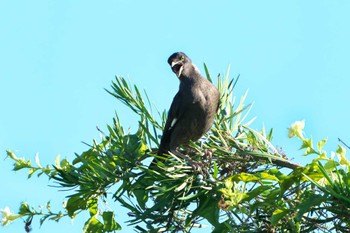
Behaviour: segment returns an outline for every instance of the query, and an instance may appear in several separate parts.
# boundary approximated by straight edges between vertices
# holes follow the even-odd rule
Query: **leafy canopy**
[[[190,232],[194,228],[208,227],[213,232],[325,232],[333,231],[348,232],[350,220],[348,216],[350,205],[350,187],[349,162],[346,158],[346,149],[340,146],[329,156],[323,148],[327,140],[321,140],[315,147],[311,138],[305,138],[303,129],[305,125],[303,121],[296,122],[288,130],[289,137],[297,137],[301,142],[301,149],[305,150],[305,156],[312,155],[316,158],[310,163],[303,166],[289,161],[284,153],[272,145],[272,130],[255,130],[249,127],[253,119],[247,119],[251,105],[244,105],[247,93],[238,100],[232,95],[238,79],[229,80],[229,69],[225,77],[217,76],[217,85],[221,95],[221,104],[212,129],[199,141],[190,143],[189,147],[181,147],[180,150],[206,166],[208,174],[198,172],[174,155],[164,155],[162,160],[158,160],[156,169],[152,170],[148,168],[151,159],[156,156],[159,139],[166,117],[166,112],[155,111],[145,91],[143,95],[136,85],[132,85],[121,77],[116,77],[109,92],[139,117],[135,134],[125,130],[116,114],[111,125],[107,125],[107,131],[100,142],[94,141],[88,150],[76,156],[72,162],[57,157],[54,165],[42,166],[37,155],[33,166],[31,161],[17,157],[12,151],[7,151],[8,157],[14,161],[14,171],[27,169],[29,177],[45,175],[56,182],[59,188],[70,191],[62,210],[57,212],[53,211],[49,201],[45,206],[37,209],[22,201],[18,212],[14,214],[7,207],[2,212],[2,224],[6,225],[20,218],[26,218],[25,230],[29,231],[32,220],[39,217],[41,225],[48,220],[58,221],[64,217],[73,218],[83,212],[88,212],[89,216],[83,228],[83,232],[113,232],[123,229],[115,216],[119,209],[112,210],[106,207],[107,199],[117,202],[128,211],[129,223],[138,232]],[[206,65],[204,65],[207,78],[212,81]]]

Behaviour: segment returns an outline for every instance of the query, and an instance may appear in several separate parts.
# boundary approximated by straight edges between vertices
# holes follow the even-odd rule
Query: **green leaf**
[[[17,159],[18,161],[18,158],[12,151],[8,150],[6,152],[8,157],[12,158],[11,159],[16,161]]]
[[[268,135],[267,134],[266,138],[268,141],[272,141],[273,137],[273,128],[271,128]]]
[[[18,213],[21,215],[29,215],[27,214],[31,213],[30,207],[29,207],[28,203],[24,202],[22,202]]]
[[[220,224],[215,226],[214,231],[213,229],[212,233],[222,233],[235,232],[231,230],[233,229],[232,228],[229,223],[229,220],[226,220],[226,221]]]
[[[212,80],[208,69],[205,63],[204,64],[204,68],[206,75],[207,79],[211,82],[212,82]]]
[[[304,156],[306,156],[310,154],[316,154],[317,153],[313,148],[309,147],[307,148],[306,149],[303,155]]]
[[[328,160],[323,166],[327,171],[332,171],[340,164],[332,159]]]
[[[185,201],[196,198],[197,197],[203,194],[200,192],[198,193],[182,197],[179,197],[178,200],[182,200]]]
[[[280,181],[280,185],[282,194],[283,195],[285,191],[289,190],[289,188],[291,188],[293,184],[298,181],[298,178],[292,175],[291,175],[287,177],[281,182]]]
[[[267,171],[274,176],[279,180],[280,180],[280,181],[285,179],[289,176],[287,176],[280,171],[280,170],[276,168],[272,168]]]
[[[216,161],[214,161],[213,166],[213,178],[216,179],[217,179],[219,172],[219,171]]]
[[[348,165],[346,166],[350,165],[350,163],[346,158],[346,149],[344,147],[340,146],[339,145],[336,151],[337,156],[338,154],[339,163],[342,165]]]
[[[202,196],[199,203],[198,207],[194,210],[192,214],[192,218],[194,218],[198,216],[200,216],[208,220],[208,222],[212,224],[215,227],[220,225],[219,218],[220,208],[219,210],[218,204],[218,200],[214,197],[213,193],[210,193],[206,196]]]
[[[255,181],[266,180],[278,181],[278,178],[273,175],[270,174],[266,172],[261,172],[254,175],[252,174],[241,172],[243,173],[237,174],[239,175],[235,175],[231,178],[235,181],[242,181],[246,183]]]
[[[273,214],[271,218],[271,224],[274,226],[276,226],[282,218],[283,218],[291,211],[287,209],[277,209],[277,210],[273,212]]]
[[[312,138],[308,139],[304,139],[302,142],[302,147],[301,145],[300,149],[308,148],[312,148],[313,147],[312,142]]]
[[[178,192],[185,188],[187,185],[188,184],[187,181],[184,181],[183,183],[174,189],[174,192]]]
[[[312,207],[316,207],[320,206],[323,202],[327,201],[328,196],[322,196],[318,194],[316,194],[310,191],[309,193],[308,191],[308,197],[300,200],[302,200],[302,201],[298,206],[299,211],[297,211],[297,216],[296,216],[298,220],[302,220],[301,219],[305,213],[314,211],[313,210]]]
[[[115,221],[114,217],[114,213],[111,211],[104,211],[102,215],[104,223],[103,229],[108,232],[111,232],[116,230],[120,230],[122,229],[120,225]]]
[[[98,204],[97,199],[91,199],[86,203],[88,204],[90,216],[93,216],[97,214],[98,210]]]
[[[257,181],[261,179],[255,175],[247,173],[242,172],[242,173],[235,175],[232,177],[232,180],[237,181],[242,181],[246,183],[248,182]]]
[[[133,190],[133,192],[136,197],[137,201],[141,208],[145,208],[146,203],[148,199],[147,192],[145,189],[146,188],[138,187],[137,189]]]
[[[103,224],[94,216],[92,216],[85,224],[83,229],[83,233],[102,233],[103,231]]]
[[[244,201],[249,201],[261,194],[267,190],[271,189],[271,187],[269,186],[262,185],[247,193],[246,192],[246,196],[241,200]]]
[[[124,138],[124,149],[129,153],[133,153],[137,152],[138,149],[140,145],[140,138],[135,134],[129,134],[131,135],[126,135]]]
[[[326,151],[322,151],[319,155],[317,159],[320,160],[328,160],[327,153]]]
[[[38,170],[34,168],[31,169],[29,169],[28,172],[28,178],[31,178],[33,174]]]
[[[86,200],[82,198],[78,195],[72,195],[68,200],[66,205],[66,209],[69,217],[74,218],[76,210],[84,210],[87,208],[87,204]]]
[[[14,166],[13,170],[16,171],[20,170],[24,168],[31,168],[31,162],[32,161],[28,160],[26,162],[24,158],[19,158],[14,165]]]
[[[322,151],[323,147],[327,141],[327,138],[320,140],[317,144],[317,149],[320,153]]]
[[[261,180],[265,180],[278,181],[279,179],[277,177],[266,172],[259,172],[261,173],[257,173],[257,175],[260,179]]]

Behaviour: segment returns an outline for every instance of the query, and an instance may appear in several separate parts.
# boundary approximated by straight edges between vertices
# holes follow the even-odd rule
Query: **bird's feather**
[[[178,93],[175,96],[169,110],[167,120],[164,127],[158,154],[168,153],[169,150],[175,150],[177,146],[188,143],[191,140],[197,140],[205,133],[209,130],[213,122],[214,116],[217,110],[218,104],[219,94],[216,88],[209,81],[202,77],[198,69],[184,53],[176,53],[169,57],[168,62],[171,66],[174,73],[177,74],[180,81],[180,85]]]

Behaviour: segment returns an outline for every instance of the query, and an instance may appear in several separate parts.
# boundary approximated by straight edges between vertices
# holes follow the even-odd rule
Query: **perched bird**
[[[197,67],[193,64],[188,56],[182,52],[176,52],[169,57],[168,62],[171,67],[172,71],[176,74],[180,81],[179,90],[175,96],[170,107],[167,118],[158,152],[159,155],[170,152],[185,159],[190,162],[192,161],[188,156],[184,155],[176,150],[179,145],[186,145],[190,140],[195,141],[201,138],[212,126],[214,118],[219,106],[220,97],[219,92],[215,86],[201,75]]]

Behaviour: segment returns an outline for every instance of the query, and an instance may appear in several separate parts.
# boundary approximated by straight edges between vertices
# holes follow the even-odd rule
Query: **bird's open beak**
[[[181,75],[183,68],[183,63],[180,61],[174,61],[171,63],[171,67],[173,71],[177,76],[179,78]]]

